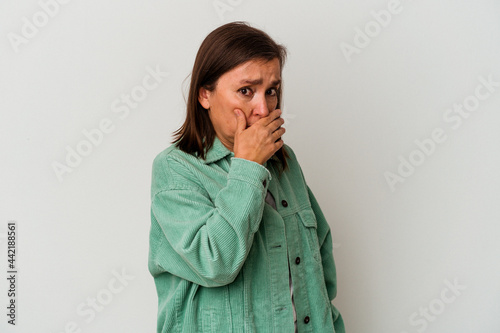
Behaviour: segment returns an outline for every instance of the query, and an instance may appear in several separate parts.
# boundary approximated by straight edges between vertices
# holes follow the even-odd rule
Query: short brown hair
[[[206,37],[199,48],[193,67],[188,98],[186,119],[184,123],[174,134],[173,142],[185,153],[196,154],[205,160],[207,151],[212,147],[216,134],[208,114],[197,99],[201,87],[213,92],[219,78],[225,73],[245,62],[258,59],[268,60],[279,59],[281,73],[286,57],[286,48],[276,43],[269,35],[262,31],[252,27],[247,22],[231,22],[217,28]],[[290,156],[282,146],[274,155],[278,158],[281,163],[280,173],[288,168],[286,159]],[[277,108],[280,108],[282,90],[280,85],[277,94]]]

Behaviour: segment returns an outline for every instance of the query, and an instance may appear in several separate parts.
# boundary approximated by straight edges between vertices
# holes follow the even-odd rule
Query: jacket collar
[[[220,140],[217,136],[215,136],[213,144],[209,151],[207,152],[205,160],[201,160],[206,164],[209,164],[217,161],[229,155],[231,156],[229,157],[234,157],[234,152],[230,151]],[[278,156],[274,155],[269,159],[279,162]],[[264,164],[265,168],[269,164],[267,160]]]
[[[227,156],[228,155],[234,156],[234,152],[232,152],[226,147],[224,145],[217,136],[215,136],[213,144],[209,151],[207,152],[205,161],[203,159],[203,163],[207,164],[215,162]]]

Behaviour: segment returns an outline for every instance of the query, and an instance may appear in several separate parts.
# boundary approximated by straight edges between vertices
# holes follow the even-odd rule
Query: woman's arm
[[[152,196],[151,214],[152,222],[150,241],[150,255],[149,266],[151,273],[155,276],[166,271],[182,278],[207,287],[216,287],[231,283],[236,277],[242,267],[251,246],[254,234],[258,230],[264,209],[266,188],[263,184],[264,180],[270,180],[271,175],[265,167],[253,161],[233,157],[227,177],[227,184],[218,193],[213,202],[206,191],[197,182],[198,177],[194,168],[189,168],[175,158],[168,157],[156,160],[153,166],[153,188],[158,190]]]

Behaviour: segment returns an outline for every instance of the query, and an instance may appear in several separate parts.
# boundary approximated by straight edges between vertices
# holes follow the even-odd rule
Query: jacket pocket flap
[[[298,212],[299,216],[303,223],[306,227],[312,227],[317,228],[317,224],[316,217],[312,208],[307,208]]]

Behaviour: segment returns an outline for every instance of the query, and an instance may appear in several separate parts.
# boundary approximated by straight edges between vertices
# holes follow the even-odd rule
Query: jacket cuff
[[[266,180],[268,184],[272,177],[270,171],[264,166],[256,162],[241,158],[235,157],[231,157],[231,164],[230,169],[228,175],[228,179],[236,179],[244,181],[249,183],[257,187],[263,186],[266,187]]]

